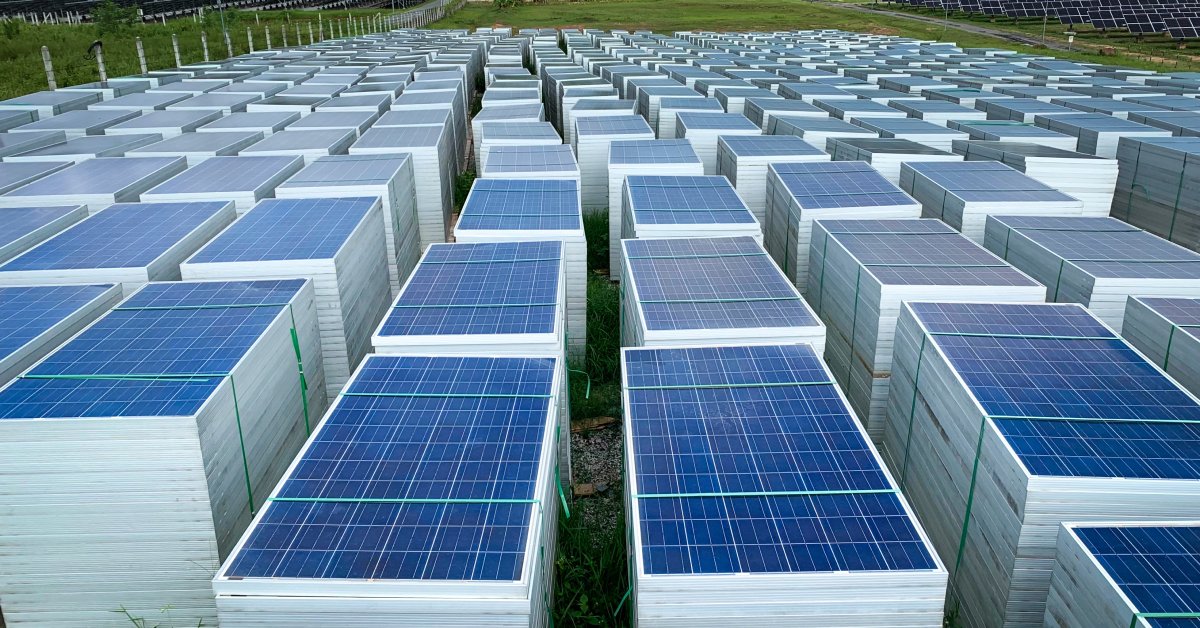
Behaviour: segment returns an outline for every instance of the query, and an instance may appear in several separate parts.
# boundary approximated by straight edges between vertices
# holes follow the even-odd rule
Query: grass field
[[[213,11],[205,24],[186,18],[160,23],[134,25],[100,37],[94,25],[36,25],[10,21],[0,32],[0,100],[45,89],[47,85],[39,48],[45,44],[50,50],[59,87],[98,81],[97,63],[87,55],[93,41],[100,38],[104,43],[104,55],[109,77],[136,74],[139,70],[135,41],[136,36],[142,38],[149,70],[175,67],[170,35],[178,34],[182,61],[186,64],[203,61],[200,31],[207,32],[209,51],[212,59],[224,59],[227,55],[218,17]],[[331,20],[345,20],[349,14],[357,19],[390,13],[375,9],[333,12],[297,11],[226,12],[226,23],[235,55],[248,52],[247,27],[251,28],[256,50],[265,49],[266,39],[264,29],[270,28],[273,47],[280,47],[284,41],[280,28],[287,28],[287,42],[295,46],[298,25],[304,42],[308,44],[308,30],[310,23],[315,37],[319,33],[318,21],[323,22],[326,39],[331,37]]]

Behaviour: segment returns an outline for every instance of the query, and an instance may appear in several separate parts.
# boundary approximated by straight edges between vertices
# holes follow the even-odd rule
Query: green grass
[[[853,31],[952,41],[963,47],[995,47],[1031,51],[1038,49],[1001,38],[967,32],[944,26],[880,14],[874,15],[832,3],[807,0],[757,0],[751,5],[731,0],[679,0],[668,2],[657,0],[606,0],[585,2],[553,1],[527,4],[507,9],[497,9],[490,3],[474,3],[434,24],[433,28],[472,28],[483,26],[504,25],[519,28],[539,27],[621,29],[647,29],[662,33],[684,30],[736,31],[823,28],[838,28]],[[1121,55],[1107,56],[1092,52],[1053,52],[1054,56],[1083,61],[1165,69],[1162,64],[1146,60],[1141,49],[1129,48],[1127,54],[1121,38],[1113,37]],[[1000,28],[1005,26],[999,23],[992,25],[982,18],[979,24]],[[1027,34],[1034,28],[1031,24],[1017,28]],[[1159,45],[1155,49],[1165,53],[1170,48]],[[1041,25],[1039,20],[1035,26],[1039,37]],[[936,15],[925,11],[926,16]]]
[[[577,517],[562,521],[559,529],[558,552],[556,559],[554,625],[558,627],[593,626],[627,626],[630,606],[627,601],[622,605],[628,583],[625,537],[623,526],[599,529],[586,526]],[[620,512],[618,520],[624,522],[624,514]],[[609,490],[620,490],[616,487]]]
[[[224,59],[227,54],[217,15],[213,15],[207,25],[185,18],[159,23],[132,25],[118,32],[99,36],[95,25],[40,25],[22,24],[15,34],[7,30],[0,32],[0,100],[48,88],[39,49],[45,44],[50,50],[58,86],[62,87],[95,81],[99,78],[96,62],[87,57],[89,47],[97,38],[103,41],[107,72],[110,77],[139,73],[135,37],[142,37],[148,69],[155,70],[175,67],[170,35],[178,34],[183,64],[203,61],[200,31],[206,31],[211,59]],[[308,24],[312,24],[314,36],[318,33],[318,13],[314,11],[286,11],[240,12],[228,11],[226,23],[235,55],[249,51],[245,28],[251,27],[256,50],[264,50],[266,41],[264,28],[270,27],[273,47],[279,48],[283,42],[280,28],[286,26],[288,43],[296,45],[295,26],[300,25],[303,43],[308,44]],[[358,18],[390,13],[378,10],[320,11],[320,20],[324,22],[326,39],[331,37],[330,20],[345,19],[348,13]]]

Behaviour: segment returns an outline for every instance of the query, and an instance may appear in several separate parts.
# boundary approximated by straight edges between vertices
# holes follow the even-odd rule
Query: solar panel
[[[823,151],[795,136],[734,136],[722,136],[720,140],[731,153],[740,157],[769,156],[826,155]]]
[[[0,287],[0,358],[7,358],[92,302],[111,294],[112,284],[90,285],[38,286],[16,287]]]
[[[112,157],[86,160],[10,192],[5,196],[40,196],[89,195],[118,192],[137,182],[183,166],[183,159],[176,157]]]
[[[578,169],[573,151],[569,145],[534,145],[530,146],[497,146],[490,149],[485,167],[486,171],[495,173],[514,172],[526,172],[535,173],[541,171],[559,172],[564,171],[573,171]]]
[[[478,179],[474,183],[461,212],[456,228],[472,230],[574,230],[582,227],[578,185],[574,180],[554,179]]]
[[[1193,454],[1200,445],[1200,405],[1175,383],[1107,329],[1080,319],[1083,308],[1071,305],[1001,305],[909,303],[910,309],[933,336],[933,341],[1031,474],[1056,476],[1200,479],[1200,469]],[[1044,334],[1047,328],[1056,331],[1051,337]]]
[[[937,569],[936,563],[818,357],[805,345],[626,350],[624,357],[628,428],[631,434],[631,490],[636,504],[642,567],[647,574],[781,573]]]
[[[677,113],[678,123],[689,129],[749,130],[757,132],[761,130],[741,114],[722,113],[698,111],[682,111]]]
[[[615,141],[610,144],[609,164],[637,164],[700,163],[700,159],[697,155],[690,141],[683,139],[660,139],[658,140],[631,140]]]
[[[147,266],[227,207],[227,202],[197,202],[193,203],[122,203],[113,205],[64,231],[0,266],[0,272],[65,269],[115,268],[134,268]]]
[[[354,144],[353,148],[361,149],[368,148],[437,147],[445,128],[432,126],[419,126],[417,127],[394,127],[372,128],[363,133]]]
[[[933,183],[947,193],[969,202],[1022,202],[1045,201],[1070,201],[1071,197],[1002,163],[993,161],[966,161],[962,162],[909,162],[905,166]]]
[[[1200,571],[1200,526],[1184,524],[1170,525],[1137,524],[1117,526],[1081,524],[1070,526],[1069,530],[1124,597],[1137,612],[1132,620],[1136,625],[1141,620],[1156,628],[1183,627],[1195,624],[1200,613],[1200,602],[1194,575]]]
[[[725,177],[717,176],[646,176],[636,175],[625,178],[631,208],[638,223],[655,224],[744,223],[753,223],[754,219],[740,197]]]
[[[640,134],[653,134],[643,117],[635,115],[622,115],[620,116],[589,116],[576,119],[577,132],[580,136],[593,135],[617,135]]]
[[[0,419],[115,417],[167,417],[194,414],[275,319],[305,282],[297,281],[206,283],[171,282],[152,284],[109,313],[0,392]],[[167,309],[147,305],[165,302],[190,306]]]
[[[551,385],[557,368],[553,359],[370,356],[322,424],[223,574],[230,578],[312,578],[346,580],[520,580],[526,563],[531,525],[538,510],[537,480],[547,435]]]
[[[556,242],[539,242],[434,244],[428,249],[386,317],[377,336],[515,334],[552,333],[555,329],[562,259],[562,243]]]
[[[298,167],[298,157],[286,156],[219,156],[207,159],[149,190],[147,195],[174,194],[192,194],[196,193],[256,190],[265,184],[279,177],[281,172]]]
[[[188,260],[189,264],[291,260],[329,259],[334,257],[371,210],[380,202],[377,197],[356,198],[290,199],[267,199],[262,201]]]
[[[888,181],[876,170],[864,162],[840,161],[836,162],[815,162],[771,165],[782,183],[802,208],[825,208],[848,207],[892,206],[912,205],[913,200]]]

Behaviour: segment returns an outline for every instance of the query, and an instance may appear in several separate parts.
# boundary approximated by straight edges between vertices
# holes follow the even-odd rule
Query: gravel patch
[[[572,433],[571,437],[573,482],[577,485],[591,483],[598,491],[591,496],[574,498],[572,517],[580,517],[583,526],[593,530],[611,529],[624,526],[623,513],[623,455],[622,426],[618,423],[601,428],[578,433]]]

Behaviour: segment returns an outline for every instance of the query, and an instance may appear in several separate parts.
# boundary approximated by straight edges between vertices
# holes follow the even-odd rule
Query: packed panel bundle
[[[235,219],[232,202],[137,203],[116,204],[82,220],[0,265],[0,285],[57,285],[101,282],[120,284],[126,296],[147,282],[179,280],[180,264]]]
[[[962,162],[962,156],[907,140],[899,139],[862,138],[832,138],[828,140],[827,150],[834,161],[860,161],[868,163],[893,184],[899,184],[901,166],[905,163],[934,161],[939,162]]]
[[[568,350],[573,359],[582,358],[586,343],[587,279],[587,244],[584,232],[577,181],[546,179],[484,179],[475,181],[465,202],[455,229],[455,241],[461,243],[519,241],[561,241],[563,249],[566,297],[566,333]]]
[[[716,175],[717,147],[719,137],[740,136],[760,136],[763,130],[740,114],[693,111],[683,111],[676,114],[676,137],[684,139],[690,142],[703,163],[703,174]]]
[[[87,217],[87,208],[81,205],[74,206],[18,207],[0,208],[0,262],[5,262]]]
[[[626,240],[621,241],[626,282],[621,291],[622,346],[680,346],[699,342],[730,343],[809,343],[820,353],[825,345],[825,327],[798,292],[754,239],[745,236],[729,238],[693,238]]]
[[[252,156],[301,156],[306,165],[323,156],[345,154],[358,136],[357,131],[351,128],[318,129],[294,127],[271,135],[240,151],[239,155]]]
[[[829,154],[795,136],[720,136],[718,140],[716,174],[724,176],[731,182],[760,225],[766,220],[766,197],[767,169],[770,164],[822,162],[831,160]]]
[[[303,158],[296,156],[225,156],[211,158],[151,188],[140,195],[143,202],[233,201],[238,215],[246,213],[262,199],[273,197],[275,188],[304,167]]]
[[[749,98],[745,101],[743,114],[765,132],[769,125],[771,117],[778,115],[784,115],[796,117],[807,117],[824,118],[828,117],[828,113],[822,109],[804,101],[779,98]]]
[[[866,129],[877,133],[879,137],[887,139],[906,139],[933,148],[950,152],[953,141],[968,138],[968,134],[925,121],[911,118],[854,118],[853,123]]]
[[[480,134],[475,140],[477,145],[476,164],[486,164],[491,150],[500,147],[529,146],[540,146],[547,147],[560,146],[564,143],[558,133],[550,123],[538,121],[528,122],[494,121],[481,124]]]
[[[1200,299],[1180,297],[1130,297],[1127,303],[1121,334],[1126,340],[1194,394],[1200,389]]]
[[[688,87],[679,84],[673,85],[650,86],[639,91],[637,101],[637,113],[645,118],[653,129],[659,129],[661,105],[662,100],[667,99],[687,98],[700,99],[706,98],[703,95]]]
[[[107,127],[139,117],[139,112],[119,110],[77,110],[42,119],[10,129],[6,132],[12,134],[26,132],[53,131],[62,131],[68,140],[89,135],[101,135]]]
[[[301,170],[276,188],[275,196],[279,198],[300,199],[331,198],[373,195],[381,198],[385,232],[388,274],[391,298],[398,294],[400,286],[412,271],[420,254],[419,238],[415,202],[415,182],[411,155],[402,153],[393,155],[342,155],[321,157]]]
[[[137,134],[135,135],[157,134],[166,139],[194,131],[201,126],[220,120],[222,116],[219,111],[154,111],[108,127],[104,131],[104,135]]]
[[[899,185],[922,204],[922,216],[941,219],[976,242],[983,242],[985,225],[989,216],[1083,216],[1082,202],[999,161],[958,161],[954,162],[911,162],[902,164]]]
[[[6,161],[0,164],[0,194],[16,189],[70,166],[74,162],[59,159],[55,161],[45,161],[29,163],[18,161]]]
[[[808,291],[809,253],[813,220],[823,219],[866,219],[915,218],[921,216],[920,204],[884,178],[879,172],[864,162],[815,162],[796,164],[773,164],[768,167],[766,197],[766,220],[763,226],[765,248],[802,293]]]
[[[878,445],[882,443],[896,323],[902,301],[946,301],[1042,302],[1046,297],[1046,288],[940,221],[929,219],[899,220],[820,220],[814,223],[811,247],[808,300],[830,330],[824,357],[869,434]]]
[[[354,628],[409,626],[488,626],[536,628],[550,623],[559,499],[555,476],[557,407],[568,392],[555,358],[494,357],[481,353],[467,357],[369,355],[269,498],[266,505],[212,582],[221,626],[228,628],[315,628],[332,625]]]
[[[1118,161],[1077,152],[1067,151],[1030,143],[1012,142],[971,141],[955,142],[954,151],[964,156],[968,161],[983,160],[998,161],[1083,202],[1083,216],[1105,216],[1109,214],[1118,177]]]
[[[766,132],[770,135],[791,135],[800,137],[810,144],[819,148],[824,148],[830,138],[856,137],[861,138],[874,138],[879,137],[877,133],[857,125],[832,118],[816,118],[796,117],[785,115],[775,115],[770,118]]]
[[[255,113],[239,112],[224,117],[196,128],[195,131],[200,133],[213,132],[245,131],[262,133],[265,137],[282,130],[291,124],[301,119],[299,113],[289,112],[274,113],[268,112]]]
[[[1054,131],[1031,124],[1013,121],[992,121],[949,121],[948,127],[968,134],[969,139],[976,140],[1033,143],[1069,151],[1078,150],[1079,140],[1074,136]]]
[[[1103,114],[1081,114],[1039,115],[1035,117],[1035,124],[1039,127],[1078,138],[1077,151],[1112,159],[1117,156],[1118,141],[1122,138],[1148,138],[1171,137],[1170,131],[1144,125]]]
[[[1035,116],[1050,114],[1070,114],[1076,111],[1059,103],[1027,98],[1010,98],[981,101],[977,107],[987,113],[987,119],[996,120],[1008,120],[1026,123],[1035,123]]]
[[[1121,140],[1117,154],[1119,171],[1112,209],[1112,215],[1193,250],[1200,250],[1200,192],[1200,138],[1186,137]]]
[[[665,139],[676,138],[677,114],[683,112],[696,111],[718,113],[724,111],[715,99],[688,97],[668,97],[660,100],[657,124],[653,127],[658,138]]]
[[[704,165],[691,142],[685,139],[672,139],[654,140],[614,140],[610,145],[607,168],[608,176],[607,203],[609,242],[616,243],[623,235],[625,181],[628,176],[637,175],[681,176],[703,176]],[[619,280],[621,267],[619,246],[609,246],[609,271],[612,278]]]
[[[0,466],[0,529],[5,551],[0,553],[0,585],[8,625],[128,626],[131,618],[160,617],[168,610],[172,621],[188,625],[217,625],[211,579],[305,440],[306,424],[314,426],[325,404],[313,288],[308,281],[168,283],[149,284],[0,390]]]
[[[1130,113],[1128,119],[1131,121],[1171,131],[1173,136],[1190,136],[1195,137],[1200,136],[1200,111],[1144,111]]]
[[[391,127],[370,129],[349,148],[349,155],[368,155],[408,153],[412,156],[416,191],[416,202],[420,239],[422,250],[432,243],[445,242],[450,232],[451,212],[453,208],[455,160],[452,134],[449,127]]]
[[[1080,303],[1114,329],[1121,330],[1128,296],[1200,296],[1200,255],[1113,218],[1089,217],[1059,218],[1047,217],[992,216],[988,220],[984,243],[987,248],[1046,285],[1050,302]]]
[[[254,131],[234,131],[215,133],[188,133],[161,141],[124,149],[123,154],[132,157],[184,157],[189,167],[194,166],[212,157],[219,156],[234,156],[263,139],[262,133]],[[122,136],[108,137],[103,138],[108,141],[136,136]]]
[[[931,100],[906,101],[897,102],[891,106],[906,113],[909,118],[917,119],[943,126],[949,126],[950,121],[979,120],[987,120],[986,112],[947,101]]]
[[[1046,628],[1090,628],[1096,626],[1147,628],[1190,625],[1200,619],[1200,600],[1196,596],[1196,574],[1200,572],[1200,521],[1172,522],[1092,523],[1064,523],[1059,532],[1053,573],[1045,618]]]
[[[635,115],[581,117],[576,122],[575,150],[581,175],[582,206],[585,212],[596,212],[613,211],[608,205],[610,192],[609,187],[608,168],[611,144],[616,141],[633,140],[654,140],[654,134],[643,118]]]
[[[389,292],[382,201],[377,197],[347,197],[316,199],[268,199],[259,204],[179,266],[184,280],[217,279],[266,279],[307,278],[313,282],[318,310],[325,381],[330,398],[338,393],[362,358],[370,351],[370,333],[382,317],[389,301]]]
[[[737,192],[724,176],[641,176],[627,177],[622,200],[623,213],[619,239],[728,237],[739,236],[751,237],[761,245],[762,229]],[[619,280],[623,275],[623,270],[612,275]],[[616,263],[621,266],[619,256]]]
[[[0,287],[0,385],[7,383],[34,363],[41,359],[109,310],[121,299],[121,288],[114,284],[60,285]]]
[[[751,625],[941,627],[948,574],[909,506],[813,349],[805,344],[776,345],[625,349],[622,355],[627,536],[631,579],[628,605],[637,626],[747,626]]]
[[[577,190],[581,181],[579,169],[572,147],[566,145],[534,146],[496,147],[491,150],[487,162],[480,165],[479,178],[512,178],[565,179],[575,181]]]
[[[137,201],[140,194],[186,169],[186,160],[181,157],[112,157],[85,160],[8,192],[0,197],[0,207],[85,205],[91,214],[113,204]]]
[[[4,164],[13,164],[23,162],[34,162],[53,163],[58,162],[77,163],[97,157],[121,157],[130,152],[130,156],[148,156],[131,154],[134,149],[163,142],[161,136],[154,134],[132,134],[109,136],[86,136],[4,157]]]
[[[1060,522],[1196,519],[1200,511],[1196,447],[1200,403],[1085,310],[1076,304],[910,303],[903,304],[896,336],[884,453],[952,576],[947,609],[964,626],[1042,627]]]

